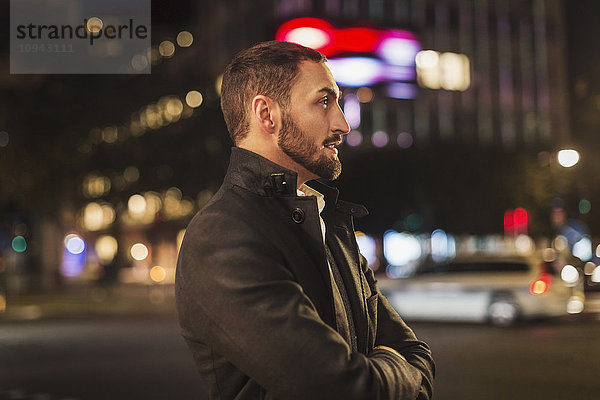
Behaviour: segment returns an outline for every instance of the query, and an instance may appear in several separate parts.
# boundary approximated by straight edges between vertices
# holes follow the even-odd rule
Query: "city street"
[[[297,300],[301,290],[319,314],[362,351],[366,344],[390,345],[389,316],[357,268],[370,268],[393,306],[432,350],[435,365],[434,400],[600,400],[600,67],[600,0],[266,0],[262,1],[72,0],[3,0],[0,18],[7,30],[0,58],[0,400],[208,400],[207,386],[222,395],[229,388],[236,399],[256,390],[239,384],[250,374],[271,391],[288,376],[299,385],[281,385],[299,400],[363,400],[361,389],[379,378],[346,367],[358,389],[340,394],[339,382],[318,363],[335,358],[329,345],[318,347],[320,337],[299,340],[306,308]],[[175,301],[176,279],[183,308],[213,345],[209,366],[236,365],[220,369],[204,383],[180,331]],[[262,339],[285,365],[269,357],[264,375],[250,362],[264,347],[237,358]],[[320,396],[303,394],[299,387],[319,387]],[[235,342],[234,337],[249,338],[247,347]],[[204,311],[215,329],[202,325]],[[551,319],[528,320],[541,315],[559,315]],[[303,359],[285,348],[312,355]],[[393,397],[384,390],[371,397]]]
[[[175,314],[135,315],[45,318],[30,321],[0,320],[0,399],[74,400],[177,399],[204,399],[191,357],[179,334]],[[482,325],[458,324],[412,324],[419,336],[431,344],[437,363],[436,400],[572,399],[589,400],[598,398],[600,367],[600,314],[589,312],[581,315],[523,324],[513,328],[503,329]]]

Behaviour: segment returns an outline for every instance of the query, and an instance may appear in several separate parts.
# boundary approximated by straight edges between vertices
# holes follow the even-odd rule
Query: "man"
[[[316,400],[427,399],[432,397],[433,361],[428,347],[417,339],[380,293],[372,272],[358,250],[353,229],[353,217],[366,215],[365,207],[338,200],[338,191],[314,179],[333,180],[341,173],[336,147],[350,129],[338,104],[339,90],[320,53],[298,45],[282,42],[265,42],[243,51],[234,58],[224,72],[221,103],[225,120],[234,143],[229,168],[221,188],[189,224],[179,255],[176,286],[177,304],[182,331],[208,388],[210,399],[280,399]]]

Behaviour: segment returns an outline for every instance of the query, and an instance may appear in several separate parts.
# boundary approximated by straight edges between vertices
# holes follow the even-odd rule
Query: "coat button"
[[[305,218],[305,214],[303,210],[299,208],[295,208],[292,212],[292,218],[294,222],[299,224],[303,222]]]

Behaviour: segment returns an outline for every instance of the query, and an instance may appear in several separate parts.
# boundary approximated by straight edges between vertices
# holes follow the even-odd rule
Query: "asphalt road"
[[[72,400],[189,399],[205,400],[191,357],[179,334],[174,314],[130,316],[106,316],[42,319],[31,321],[0,320],[0,399]],[[513,328],[503,329],[482,325],[450,324],[412,324],[418,335],[432,347],[437,363],[436,400],[531,400],[542,399],[597,400],[600,396],[600,314],[589,313],[582,315],[521,325]]]

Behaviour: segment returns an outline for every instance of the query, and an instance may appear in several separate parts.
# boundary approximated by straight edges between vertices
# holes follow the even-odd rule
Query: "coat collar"
[[[274,163],[258,154],[242,148],[232,147],[230,162],[224,181],[243,188],[261,196],[297,196],[297,173],[291,170]],[[324,195],[326,203],[326,209],[335,209],[359,217],[369,214],[364,206],[338,200],[339,193],[338,189],[330,186],[318,180],[313,180],[306,183],[306,184]]]
[[[225,177],[225,182],[241,187],[261,196],[296,196],[297,178],[297,173],[272,162],[256,153],[242,148],[233,147],[227,173]]]

